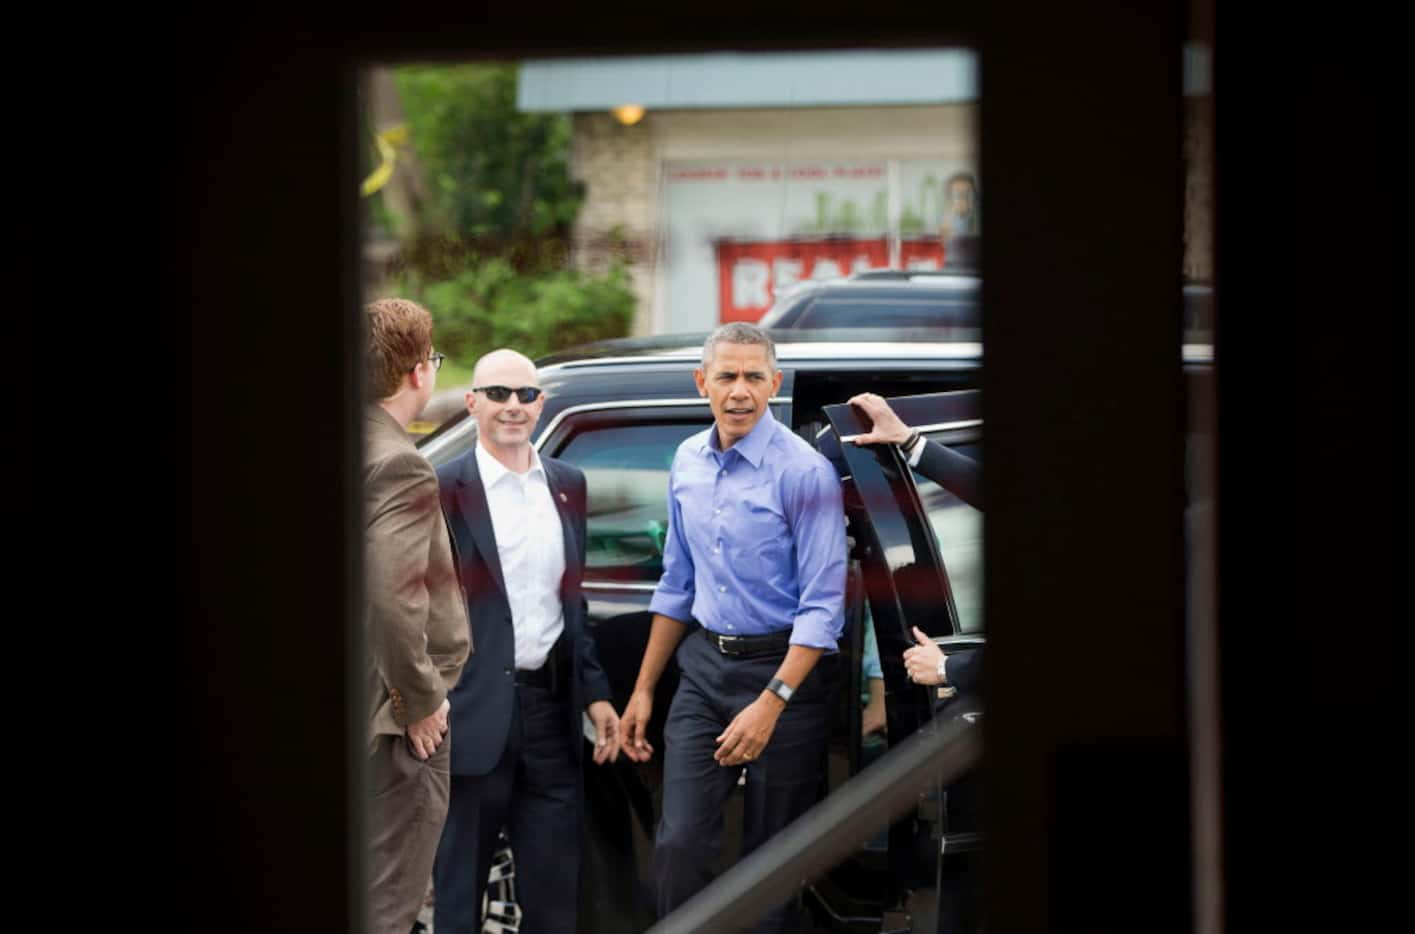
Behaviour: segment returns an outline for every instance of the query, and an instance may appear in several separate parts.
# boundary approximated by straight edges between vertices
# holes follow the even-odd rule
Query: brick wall
[[[577,179],[585,185],[585,199],[576,226],[574,241],[574,261],[579,268],[595,272],[603,271],[614,258],[628,260],[638,302],[632,331],[635,335],[653,333],[654,275],[657,261],[655,235],[658,211],[658,167],[653,144],[654,113],[647,114],[637,125],[624,126],[608,113],[576,113],[573,118],[574,143],[572,169]]]

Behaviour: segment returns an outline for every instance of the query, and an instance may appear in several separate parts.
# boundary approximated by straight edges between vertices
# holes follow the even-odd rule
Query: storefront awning
[[[967,49],[860,51],[780,54],[738,53],[630,57],[527,60],[521,66],[517,108],[525,112],[598,111],[625,104],[639,104],[651,110],[725,108],[934,104],[974,101],[977,96],[977,56]]]

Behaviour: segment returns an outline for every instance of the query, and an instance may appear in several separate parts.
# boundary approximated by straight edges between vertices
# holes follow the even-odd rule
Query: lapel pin
[[[559,497],[562,503],[567,503],[568,499],[567,495],[563,492],[559,492]]]

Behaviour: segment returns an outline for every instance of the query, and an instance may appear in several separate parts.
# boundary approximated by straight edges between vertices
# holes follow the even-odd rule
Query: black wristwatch
[[[912,454],[913,449],[918,445],[922,437],[919,431],[914,430],[902,445],[900,445],[900,449],[906,456]]]
[[[789,703],[790,699],[794,694],[794,689],[779,678],[773,677],[766,687],[766,690],[774,694],[782,700],[783,704]]]

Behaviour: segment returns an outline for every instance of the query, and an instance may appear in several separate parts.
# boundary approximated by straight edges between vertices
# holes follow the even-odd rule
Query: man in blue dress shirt
[[[847,555],[840,480],[826,458],[772,417],[767,404],[782,384],[771,339],[753,324],[735,323],[719,327],[705,342],[702,367],[694,372],[699,393],[709,399],[715,425],[685,441],[677,450],[669,477],[669,527],[664,548],[664,570],[651,603],[652,629],[636,684],[620,724],[629,757],[647,762],[653,751],[646,739],[655,686],[675,649],[681,676],[666,722],[662,819],[657,832],[655,855],[659,915],[665,915],[710,883],[721,843],[725,802],[746,765],[743,853],[749,852],[816,803],[821,783],[842,624]],[[778,931],[785,927],[789,905],[783,903],[757,930]]]

